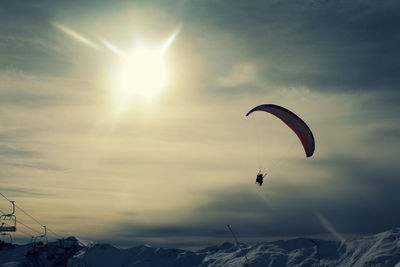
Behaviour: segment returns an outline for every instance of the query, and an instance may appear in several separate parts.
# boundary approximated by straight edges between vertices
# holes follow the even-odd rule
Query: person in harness
[[[260,169],[256,177],[256,183],[258,183],[260,187],[261,185],[262,187],[263,181],[263,180],[266,174],[263,174],[261,170],[262,169]]]

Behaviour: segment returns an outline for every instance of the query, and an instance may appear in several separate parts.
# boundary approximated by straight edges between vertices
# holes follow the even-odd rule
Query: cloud
[[[140,5],[139,12],[122,14],[121,6],[97,1],[95,9],[92,5],[61,4],[51,1],[46,5],[11,2],[0,18],[3,35],[0,43],[0,105],[0,151],[3,155],[0,171],[10,193],[21,197],[22,204],[64,232],[123,243],[150,242],[171,245],[209,243],[232,240],[225,224],[230,223],[242,241],[329,233],[315,214],[319,211],[333,228],[342,235],[380,231],[399,225],[399,217],[393,210],[393,203],[398,203],[398,116],[398,41],[398,2],[340,1],[188,1],[175,13],[155,11],[163,16],[150,16],[142,10],[156,10],[156,2]],[[134,103],[117,122],[110,119],[114,107],[109,98],[114,87],[108,79],[116,55],[97,51],[71,39],[50,24],[56,20],[79,32],[103,36],[117,45],[131,42],[132,31],[141,28],[130,20],[133,13],[135,22],[141,21],[152,37],[183,22],[184,27],[171,48],[171,85],[150,109]],[[245,118],[245,112],[260,103],[278,103],[301,115],[314,131],[317,142],[315,157],[303,162],[303,150],[286,153],[290,140],[299,145],[295,135],[279,121],[267,116]],[[262,189],[256,186],[253,177],[257,170],[257,148],[261,165],[286,155],[286,164],[271,173]]]
[[[255,82],[256,82],[256,73],[257,69],[255,65],[250,63],[238,63],[233,66],[229,73],[224,76],[219,77],[218,80],[219,84],[223,87],[225,87],[229,88],[242,86],[246,85],[250,85]]]
[[[369,1],[336,1],[332,2],[320,1],[254,1],[250,3],[239,1],[230,1],[228,6],[224,1],[213,3],[207,2],[194,2],[187,7],[190,12],[190,17],[202,21],[200,29],[212,29],[216,32],[225,32],[219,37],[209,33],[214,39],[215,49],[210,52],[218,51],[220,55],[216,54],[213,59],[221,65],[226,63],[226,68],[230,68],[227,53],[231,52],[231,57],[254,61],[260,68],[261,73],[266,82],[284,86],[303,86],[315,90],[329,91],[380,90],[396,91],[400,81],[399,68],[399,52],[400,38],[396,32],[400,22],[400,5],[394,1],[377,2]]]
[[[68,68],[67,60],[63,60],[59,57],[57,57],[60,53],[60,44],[50,33],[52,28],[47,19],[52,16],[53,12],[45,5],[47,9],[42,6],[34,3],[22,2],[6,1],[2,6],[0,18],[0,30],[2,34],[0,38],[0,56],[2,59],[0,62],[0,70],[11,69],[15,69],[27,72],[39,74],[49,73],[58,74]]]
[[[14,187],[4,186],[1,192],[8,196],[12,195],[14,197],[12,198],[17,198],[30,197],[34,196],[35,198],[40,197],[47,197],[51,196],[53,197],[56,195],[50,192],[44,192],[36,188],[36,190],[31,188],[22,188],[24,187],[18,188]]]
[[[81,80],[72,78],[68,75],[62,76],[47,74],[37,74],[14,69],[5,69],[0,72],[0,103],[2,108],[6,111],[12,109],[19,108],[19,110],[43,110],[47,108],[67,106],[81,106],[93,104],[93,97],[89,94],[98,87],[91,85]]]
[[[380,164],[374,165],[368,160],[338,156],[331,161],[315,165],[314,169],[322,168],[327,176],[313,179],[313,183],[300,183],[304,180],[300,177],[288,177],[279,180],[275,179],[267,180],[264,187],[260,189],[254,185],[250,186],[231,186],[216,190],[208,190],[203,201],[184,208],[177,218],[162,222],[146,224],[125,222],[114,224],[114,228],[110,230],[116,240],[139,239],[146,243],[159,242],[161,238],[173,242],[189,236],[192,241],[199,240],[205,240],[215,242],[222,242],[229,238],[229,233],[224,227],[229,223],[233,225],[237,234],[242,241],[253,242],[259,240],[276,239],[307,235],[314,236],[332,234],[331,238],[338,238],[343,241],[348,234],[367,234],[380,232],[397,226],[400,222],[400,217],[394,209],[393,203],[398,203],[400,199],[396,189],[400,186],[398,179],[398,169],[386,168]],[[335,173],[329,170],[336,169]]]
[[[37,155],[37,153],[33,151],[17,149],[10,146],[0,144],[0,156],[7,157],[16,157],[14,156],[23,157],[29,157]]]
[[[400,145],[400,128],[396,126],[390,125],[383,125],[372,130],[370,134],[366,137],[366,142],[374,142],[380,139],[380,143],[385,144],[396,145]]]

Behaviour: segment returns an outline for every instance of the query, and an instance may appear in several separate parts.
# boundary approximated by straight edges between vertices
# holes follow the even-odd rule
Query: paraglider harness
[[[266,173],[262,173],[261,169],[260,169],[256,177],[256,183],[258,183],[260,187],[261,185],[262,187],[264,176],[265,178]]]

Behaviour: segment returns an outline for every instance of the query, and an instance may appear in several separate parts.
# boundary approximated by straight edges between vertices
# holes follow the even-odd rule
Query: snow
[[[34,248],[31,244],[6,246],[0,250],[0,267],[33,266],[42,266],[46,267],[55,266],[81,267],[86,266],[104,267],[113,266],[117,267],[146,266],[204,266],[292,266],[296,267],[307,266],[388,266],[400,267],[400,227],[392,230],[377,234],[349,240],[342,242],[304,238],[300,238],[270,242],[262,242],[254,245],[240,244],[240,248],[232,243],[225,243],[208,247],[194,252],[189,250],[156,248],[146,245],[123,249],[107,244],[96,244],[85,242],[73,237],[50,243],[44,248]]]

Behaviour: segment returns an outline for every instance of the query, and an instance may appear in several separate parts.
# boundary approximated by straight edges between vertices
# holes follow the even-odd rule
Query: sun
[[[124,60],[122,67],[120,81],[120,95],[124,102],[128,101],[131,97],[142,98],[150,100],[156,96],[164,86],[167,75],[165,59],[165,50],[160,47],[141,46],[136,48],[129,54],[128,54]]]
[[[154,44],[149,44],[137,37],[131,51],[126,53],[114,45],[104,40],[101,41],[106,47],[119,56],[121,60],[119,66],[116,70],[114,78],[117,78],[116,88],[112,91],[117,103],[116,115],[130,107],[136,106],[140,103],[148,104],[154,100],[166,86],[168,79],[168,65],[166,60],[168,51],[180,30],[179,27],[175,32],[162,42]]]
[[[117,46],[100,36],[98,38],[99,43],[83,36],[77,32],[63,25],[56,22],[52,22],[53,26],[59,29],[72,38],[99,51],[103,52],[105,48],[119,57],[123,61],[118,61],[117,65],[113,70],[111,75],[112,79],[111,93],[117,104],[116,113],[119,114],[133,99],[140,102],[147,99],[146,104],[157,96],[165,86],[167,79],[166,54],[174,41],[182,29],[182,25],[179,25],[171,35],[164,41],[156,45],[147,45],[139,36],[135,36],[135,45],[132,50],[128,54]]]

